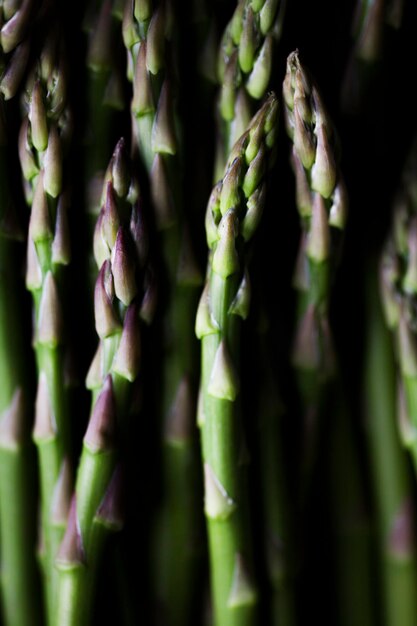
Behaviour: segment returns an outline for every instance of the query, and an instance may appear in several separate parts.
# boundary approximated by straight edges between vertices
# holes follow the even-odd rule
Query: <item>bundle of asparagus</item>
[[[389,219],[390,194],[397,185],[411,115],[395,116],[395,127],[387,119],[384,136],[398,138],[397,150],[385,155],[387,193],[380,192],[381,164],[374,141],[385,98],[398,114],[399,103],[374,68],[383,68],[398,81],[411,47],[409,8],[402,0],[358,2],[353,42],[350,35],[351,7],[309,7],[300,0],[195,1],[185,7],[175,0],[98,0],[70,5],[53,0],[0,0],[0,609],[4,626],[93,626],[98,623],[228,626],[295,625],[311,618],[342,626],[414,624],[417,575],[414,533],[416,499],[404,445],[417,467],[415,427],[417,366],[415,329],[416,261],[416,158],[409,159],[382,261],[382,298],[392,343],[381,322],[373,262]],[[381,221],[362,242],[373,194],[377,194]],[[355,336],[363,339],[363,350],[353,350],[344,330],[360,319]],[[357,141],[373,156],[366,161],[366,187],[357,157]],[[344,313],[354,300],[357,306],[346,327]],[[364,95],[374,90],[372,117]],[[348,193],[351,198],[350,228],[346,228]],[[359,267],[372,268],[365,284]],[[301,56],[319,79],[320,92]],[[282,108],[288,137],[279,128]],[[290,287],[295,257],[295,292]],[[283,102],[275,95],[283,81]],[[300,229],[290,210],[296,205]],[[326,41],[326,53],[316,43]]]

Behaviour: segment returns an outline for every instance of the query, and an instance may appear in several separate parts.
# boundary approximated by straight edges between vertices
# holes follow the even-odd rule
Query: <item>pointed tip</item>
[[[249,73],[252,69],[255,57],[256,39],[257,34],[255,29],[254,16],[254,12],[251,6],[248,7],[243,16],[242,30],[239,38],[238,55],[240,67],[245,74]]]
[[[87,374],[86,381],[86,385],[87,389],[91,390],[95,390],[101,388],[103,381],[103,344],[100,340],[98,346],[93,358],[89,369]]]
[[[238,235],[239,225],[236,210],[232,208],[222,217],[218,227],[219,239],[212,258],[212,269],[223,278],[227,278],[238,272],[240,268],[240,262],[238,253],[236,247],[236,239]]]
[[[315,131],[317,142],[315,153],[315,160],[311,169],[311,186],[313,190],[317,192],[322,196],[327,199],[332,196],[337,180],[337,166],[333,149],[330,143],[326,126],[324,124],[316,125]]]
[[[257,592],[252,580],[246,560],[243,555],[239,553],[235,555],[235,564],[231,589],[230,592],[227,603],[228,608],[234,609],[251,606],[255,604],[257,600]]]
[[[143,204],[145,203],[139,197],[132,208],[130,223],[130,232],[135,248],[138,261],[141,268],[145,266],[148,257],[149,249],[149,232]]]
[[[139,22],[145,22],[151,18],[152,14],[153,5],[152,0],[136,0],[132,3],[135,19]]]
[[[152,166],[150,175],[151,193],[152,202],[155,213],[156,222],[158,229],[162,230],[170,227],[176,221],[176,215],[173,198],[167,171],[163,155],[156,153]]]
[[[262,143],[256,155],[250,163],[242,182],[242,189],[246,198],[250,198],[260,185],[265,175],[266,169],[266,148]]]
[[[10,53],[22,40],[26,35],[34,6],[34,2],[28,1],[24,2],[19,2],[18,6],[13,6],[10,11],[7,19],[5,14],[4,17],[5,20],[0,31],[0,39],[2,51],[6,54]],[[3,10],[4,14],[6,6]]]
[[[111,262],[108,260],[103,263],[98,276],[95,287],[94,296],[94,310],[96,331],[100,338],[103,339],[116,333],[120,332],[121,328],[117,313],[113,307],[114,288],[113,283],[113,278],[111,270]]]
[[[34,440],[38,443],[48,442],[56,437],[56,424],[52,409],[48,385],[48,381],[45,373],[42,370],[39,375],[35,405],[35,420],[33,434]]]
[[[105,199],[102,211],[101,228],[102,237],[111,251],[113,249],[117,237],[117,233],[120,226],[120,220],[116,198],[116,196],[112,180],[105,183]]]
[[[416,540],[415,531],[415,511],[411,497],[405,499],[401,504],[394,518],[388,539],[389,553],[395,558],[400,561],[411,561],[414,557]]]
[[[31,181],[39,173],[39,169],[29,144],[28,138],[29,130],[29,122],[27,117],[25,117],[22,122],[19,133],[18,144],[19,159],[23,175],[27,181]]]
[[[243,165],[242,158],[236,157],[232,162],[228,164],[227,169],[223,178],[220,194],[220,211],[223,216],[231,209],[239,207],[241,203],[240,192],[240,188],[243,172]]]
[[[274,49],[274,39],[271,35],[267,35],[263,44],[256,58],[251,72],[246,83],[246,88],[251,97],[259,101],[265,94],[270,83]]]
[[[246,268],[242,279],[235,296],[230,306],[229,310],[229,314],[237,315],[245,320],[248,317],[250,309],[251,291],[249,273]]]
[[[131,103],[131,108],[136,117],[140,117],[154,112],[155,106],[153,92],[149,73],[146,66],[147,52],[147,44],[144,40],[140,45],[135,64],[133,80],[133,97]]]
[[[246,205],[246,212],[241,224],[241,234],[246,242],[250,240],[254,235],[259,226],[263,214],[266,198],[266,185],[261,183],[248,199]]]
[[[284,10],[283,6],[286,2],[279,2],[279,0],[272,0],[268,1],[262,2],[262,7],[260,10],[260,29],[263,35],[265,35],[277,25],[277,21],[279,18],[279,14]]]
[[[147,35],[147,46],[146,65],[148,70],[152,75],[156,76],[163,67],[165,62],[165,13],[164,9],[160,4],[153,12],[149,25]]]
[[[152,152],[173,155],[177,153],[177,144],[173,113],[173,99],[169,84],[166,79],[162,86],[158,102],[156,114],[152,130]]]
[[[296,332],[292,358],[293,365],[298,368],[305,370],[318,370],[320,366],[321,360],[320,342],[318,324],[317,313],[314,305],[309,305],[301,319]]]
[[[39,318],[37,328],[36,340],[38,344],[54,347],[62,343],[63,337],[63,323],[61,307],[59,299],[58,291],[55,279],[51,271],[48,271],[44,281],[39,312]]]
[[[343,179],[340,176],[339,179],[334,190],[332,198],[332,202],[329,213],[329,225],[339,229],[340,230],[344,230],[347,221],[349,200],[346,185]]]
[[[45,154],[43,158],[44,180],[44,186],[45,192],[54,198],[57,198],[62,191],[63,172],[62,171],[62,152],[61,141],[56,124],[51,122],[49,130],[48,142]]]
[[[187,228],[184,227],[181,241],[181,245],[177,271],[177,280],[179,285],[184,285],[197,286],[202,284],[202,275],[194,253],[192,241]]]
[[[110,249],[104,238],[103,234],[103,230],[102,226],[103,224],[104,206],[100,211],[97,218],[94,230],[93,239],[93,248],[94,258],[97,266],[99,270],[100,270],[104,263],[111,258],[111,254]]]
[[[52,525],[64,528],[66,526],[70,509],[73,490],[73,477],[71,465],[69,458],[66,456],[62,462],[60,472],[53,493],[51,502],[50,519]]]
[[[36,80],[34,83],[31,94],[29,110],[29,117],[31,128],[31,137],[34,147],[38,152],[42,152],[46,150],[48,143],[48,127],[42,87],[40,80]]]
[[[56,557],[56,565],[59,570],[73,570],[86,565],[85,553],[77,513],[76,497],[74,493],[72,499],[65,533]]]
[[[124,485],[122,469],[119,463],[113,473],[103,498],[95,515],[94,521],[99,523],[111,531],[119,531],[123,527],[124,521],[124,516],[123,489]]]
[[[141,338],[138,307],[135,303],[128,307],[124,320],[122,333],[119,345],[113,363],[112,370],[130,382],[135,380],[140,370],[141,352]]]
[[[230,401],[235,401],[240,389],[239,380],[231,357],[227,346],[225,340],[221,340],[216,352],[211,372],[207,390],[208,394],[219,399]]]
[[[296,151],[295,147],[293,147],[291,158],[291,164],[295,176],[296,186],[296,203],[299,214],[303,218],[309,218],[312,213],[312,194],[309,185],[306,172]]]
[[[219,110],[222,117],[226,122],[231,122],[234,116],[236,97],[236,85],[238,78],[239,67],[238,66],[238,52],[236,49],[227,59],[224,71],[220,94],[219,105]]]
[[[102,452],[112,450],[114,446],[116,429],[116,410],[112,379],[108,374],[103,384],[103,388],[96,401],[89,421],[86,433],[83,440],[84,444],[93,454]]]
[[[164,439],[174,445],[186,445],[192,437],[194,431],[195,421],[195,404],[194,400],[191,380],[188,375],[184,375],[177,387],[174,399],[167,415],[164,431]]]
[[[11,99],[17,94],[27,67],[30,53],[30,44],[29,40],[26,40],[17,47],[8,63],[5,71],[0,80],[0,91],[3,95],[6,101]]]
[[[129,168],[129,162],[125,138],[121,137],[118,141],[114,150],[111,162],[113,188],[119,198],[126,198],[129,191],[131,180]]]
[[[54,264],[68,265],[71,258],[71,252],[69,228],[67,213],[68,201],[68,197],[65,193],[60,195],[58,200],[54,238],[52,244],[52,260]]]
[[[29,236],[35,243],[52,239],[53,235],[52,230],[48,204],[44,186],[44,173],[41,171],[36,182],[32,205],[29,227]]]
[[[13,395],[9,404],[0,416],[0,448],[12,451],[16,451],[25,442],[26,426],[26,410],[23,390],[18,386]]]
[[[307,253],[310,259],[317,263],[323,263],[329,258],[331,241],[329,222],[326,206],[323,198],[319,193],[315,193],[312,208],[312,213],[307,245]]]
[[[112,4],[109,0],[105,0],[102,4],[97,18],[90,34],[87,55],[87,65],[97,72],[108,70],[112,64]]]
[[[220,181],[213,187],[207,204],[205,220],[205,226],[207,243],[210,249],[212,248],[219,238],[218,227],[218,223],[221,218],[220,205],[220,201],[222,185],[222,181]]]
[[[211,313],[209,293],[209,285],[207,282],[201,295],[197,311],[195,327],[195,332],[198,339],[201,339],[207,335],[219,332],[219,328]]]
[[[143,282],[143,297],[140,306],[140,317],[146,324],[150,325],[154,318],[158,301],[158,284],[154,269],[149,265],[146,270]]]
[[[38,258],[35,245],[32,239],[28,236],[27,243],[26,268],[25,282],[27,289],[31,291],[37,290],[42,287],[42,270]]]
[[[228,494],[211,467],[208,463],[204,463],[204,470],[205,502],[205,512],[208,518],[215,520],[226,520],[235,510],[237,505]]]
[[[130,241],[124,228],[119,226],[114,247],[112,253],[112,257],[111,262],[114,286],[115,295],[125,306],[129,305],[137,294],[136,273],[135,262],[129,246]]]

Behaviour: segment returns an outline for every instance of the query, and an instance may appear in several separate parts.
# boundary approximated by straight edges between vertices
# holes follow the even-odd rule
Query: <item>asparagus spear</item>
[[[382,55],[384,35],[385,0],[358,0],[352,29],[354,40],[343,83],[341,97],[343,110],[349,114],[358,114],[366,104],[370,94],[374,76]]]
[[[149,299],[152,294],[146,293],[139,279],[146,257],[146,244],[143,240],[142,215],[137,182],[131,178],[123,140],[119,140],[107,171],[103,204],[96,226],[94,242],[94,252],[99,272],[96,283],[94,300],[96,329],[99,336],[99,345],[87,377],[87,386],[92,392],[92,410],[85,436],[77,474],[75,492],[68,524],[56,561],[59,572],[58,601],[53,623],[57,626],[79,626],[90,623],[95,581],[104,540],[103,533],[105,528],[113,528],[113,524],[101,522],[103,509],[108,498],[114,499],[113,475],[118,457],[117,436],[126,437],[131,387],[139,372],[140,356],[140,315],[146,319],[150,316]]]
[[[9,132],[7,123],[8,107],[12,108],[14,103],[6,104],[17,92],[28,61],[29,51],[28,37],[34,5],[32,0],[21,2],[1,3],[0,14],[0,206],[0,443],[0,521],[2,613],[5,625],[27,626],[40,623],[39,581],[35,558],[35,530],[33,478],[34,462],[30,433],[27,355],[25,349],[19,293],[19,256],[16,241],[21,240],[22,235],[17,214],[17,199],[13,193],[10,163],[14,161],[15,153],[10,153],[13,144],[8,141]]]
[[[252,572],[252,550],[245,473],[240,461],[243,433],[238,401],[239,381],[237,369],[239,341],[239,317],[246,318],[250,299],[248,283],[244,273],[245,245],[253,236],[260,219],[265,198],[265,172],[270,162],[270,154],[275,144],[277,111],[279,106],[273,93],[252,120],[247,130],[235,145],[230,155],[223,179],[214,188],[208,206],[206,216],[206,231],[210,254],[206,284],[200,301],[196,322],[196,334],[202,341],[202,398],[200,414],[205,480],[205,509],[209,540],[210,566],[215,626],[230,626],[256,623],[257,591]]]
[[[262,309],[257,322],[257,348],[255,352],[259,375],[257,387],[256,409],[259,415],[257,434],[257,454],[261,480],[260,490],[264,528],[264,549],[271,595],[271,624],[278,626],[294,626],[296,618],[295,587],[295,574],[297,557],[294,540],[294,501],[290,494],[289,473],[286,463],[288,456],[285,452],[285,444],[283,424],[287,417],[285,408],[279,395],[273,368],[270,350],[271,340],[270,325],[266,309]]]
[[[233,145],[245,130],[254,111],[255,103],[265,97],[271,78],[274,43],[281,36],[286,0],[238,0],[237,6],[223,34],[218,57],[218,80],[220,87],[217,105],[219,117],[218,124],[218,144],[216,153],[215,176],[216,181],[220,179]]]
[[[5,100],[8,100],[16,94],[27,66],[30,48],[29,35],[33,22],[35,16],[36,0],[18,0],[12,1],[2,0],[0,9],[0,91]]]
[[[386,323],[392,332],[400,379],[404,394],[405,410],[404,414],[408,415],[410,422],[409,427],[402,430],[403,440],[410,453],[417,473],[417,439],[413,433],[417,422],[417,346],[416,341],[414,303],[417,290],[417,244],[417,209],[416,175],[417,167],[417,142],[415,140],[403,174],[403,181],[395,202],[392,228],[385,245],[381,259],[381,293]]]
[[[86,204],[90,225],[91,238],[100,209],[104,175],[114,143],[113,137],[116,123],[125,104],[124,99],[121,70],[117,63],[117,55],[120,51],[117,46],[116,27],[118,20],[114,13],[116,9],[114,0],[101,0],[97,3],[91,3],[90,12],[86,19],[86,28],[88,32],[87,69],[86,82],[87,109],[85,135],[85,145]],[[96,274],[95,260],[91,255],[90,260],[90,269],[93,287],[95,282]],[[123,48],[120,35],[120,44]]]
[[[331,375],[334,367],[334,359],[328,317],[331,284],[340,247],[341,234],[346,223],[347,199],[345,187],[338,164],[337,138],[315,83],[301,64],[297,50],[287,58],[287,69],[283,87],[283,93],[286,106],[286,119],[287,131],[293,143],[292,162],[296,183],[296,203],[301,218],[302,232],[294,285],[299,292],[299,322],[294,343],[293,362],[298,372],[306,419],[306,467],[311,466],[317,447],[318,426],[317,421],[323,394],[324,385]]]
[[[19,258],[16,247],[16,239],[20,239],[21,235],[15,223],[15,200],[9,187],[8,163],[10,158],[5,121],[4,101],[0,98],[0,193],[1,197],[0,210],[0,430],[0,533],[1,555],[1,591],[3,622],[6,626],[27,626],[39,624],[41,619],[38,588],[39,583],[35,557],[35,511],[33,475],[35,466],[30,434],[30,398],[28,392],[28,370],[22,322],[18,276]]]
[[[382,576],[385,625],[414,624],[416,612],[417,565],[414,527],[416,514],[412,496],[413,488],[405,451],[402,447],[395,419],[396,409],[396,379],[394,355],[388,330],[384,324],[376,282],[377,272],[373,267],[368,280],[368,304],[367,343],[364,384],[370,457],[377,510],[378,538]],[[406,423],[405,418],[399,422]]]
[[[56,23],[47,35],[42,51],[28,80],[24,102],[24,115],[19,140],[19,154],[24,179],[26,200],[31,208],[28,239],[26,284],[33,297],[34,309],[34,342],[38,372],[37,398],[33,436],[38,448],[41,492],[42,544],[43,548],[41,557],[44,577],[48,622],[52,619],[57,578],[53,562],[64,531],[62,517],[57,521],[54,515],[54,494],[60,483],[59,478],[71,456],[67,394],[64,377],[64,323],[62,309],[64,301],[65,266],[70,262],[69,237],[67,219],[68,197],[63,169],[65,147],[68,142],[70,130],[70,116],[65,92],[66,70],[64,64],[63,51]]]
[[[153,207],[163,259],[163,277],[165,289],[165,298],[162,304],[163,326],[162,331],[162,366],[160,392],[160,400],[162,415],[162,502],[155,521],[155,586],[164,624],[188,624],[194,598],[193,583],[196,573],[197,558],[194,546],[199,527],[198,488],[198,466],[195,453],[196,434],[192,427],[196,403],[196,389],[198,365],[193,325],[201,276],[192,251],[190,229],[182,195],[183,164],[179,149],[181,143],[175,123],[176,115],[174,96],[175,90],[173,59],[176,55],[173,24],[175,19],[170,2],[145,2],[140,0],[134,3],[127,2],[123,26],[125,44],[129,52],[130,74],[133,84],[132,113],[136,139],[142,160],[148,173]]]

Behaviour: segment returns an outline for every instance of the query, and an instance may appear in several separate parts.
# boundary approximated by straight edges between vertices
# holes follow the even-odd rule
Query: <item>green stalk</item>
[[[97,574],[104,542],[97,539],[98,526],[95,519],[100,516],[104,505],[114,490],[112,480],[119,452],[117,448],[117,435],[126,438],[131,386],[139,373],[140,345],[139,313],[147,294],[139,280],[146,258],[147,244],[144,240],[137,183],[131,179],[123,142],[119,140],[107,171],[105,201],[97,222],[94,240],[94,252],[99,272],[95,289],[95,321],[100,343],[87,377],[87,386],[92,392],[92,410],[84,440],[78,470],[70,520],[56,560],[59,576],[57,608],[53,618],[55,626],[81,626],[90,624]]]
[[[0,91],[5,100],[9,100],[15,96],[19,88],[28,63],[30,46],[29,39],[30,33],[36,21],[35,11],[37,7],[37,0],[18,0],[10,2],[2,2],[0,8]]]
[[[120,113],[125,105],[123,96],[122,73],[117,66],[118,42],[122,48],[121,34],[117,31],[120,41],[116,36],[116,28],[119,24],[119,18],[113,14],[114,8],[114,0],[100,0],[97,7],[92,3],[86,21],[86,28],[88,32],[86,91],[87,110],[86,115],[85,142],[86,207],[90,225],[89,234],[91,242],[95,225],[101,206],[105,170],[110,159],[114,141],[114,127]],[[89,258],[91,286],[93,292],[96,276],[96,264],[92,254]]]
[[[273,57],[274,45],[281,35],[286,3],[284,0],[238,0],[236,9],[223,35],[218,55],[217,81],[220,87],[217,100],[218,120],[217,146],[214,178],[215,182],[222,177],[232,147],[247,127],[257,105],[265,96],[269,88],[273,69]]]
[[[259,419],[257,450],[261,475],[261,500],[263,507],[265,555],[271,593],[271,623],[275,626],[294,626],[296,617],[295,608],[295,589],[294,580],[297,556],[294,543],[295,534],[293,528],[293,520],[294,506],[289,494],[288,476],[286,471],[282,425],[285,418],[285,410],[279,396],[267,346],[269,338],[267,319],[259,321],[258,334],[257,366],[260,370],[258,386],[257,408]]]
[[[68,624],[91,624],[92,614],[92,604],[90,599],[95,591],[95,578],[90,574],[92,570],[96,571],[100,565],[104,547],[110,533],[120,530],[123,524],[120,500],[121,489],[120,476],[120,468],[116,467],[103,497],[93,517],[89,542],[90,548],[89,567],[87,568],[83,565],[84,553],[80,542],[81,538],[77,526],[77,508],[75,497],[69,514],[67,531],[58,558],[60,573],[59,597],[57,603],[58,609],[56,623],[64,626]],[[74,579],[78,580],[80,584],[74,584]],[[104,473],[100,472],[102,478]]]
[[[61,474],[70,457],[70,442],[67,389],[65,385],[64,358],[65,335],[62,309],[65,298],[63,279],[63,269],[70,261],[68,225],[66,215],[68,199],[63,186],[63,150],[68,139],[69,128],[65,89],[66,72],[63,63],[62,45],[55,25],[55,31],[50,32],[27,84],[26,115],[23,121],[19,139],[19,153],[25,184],[26,199],[31,208],[28,243],[26,286],[32,292],[34,307],[34,343],[38,373],[35,425],[33,436],[38,448],[41,492],[42,550],[41,558],[44,577],[48,624],[52,623],[56,593],[57,578],[54,561],[63,534],[65,513],[61,511],[58,525],[54,518],[54,500],[58,495]]]
[[[383,0],[358,0],[354,17],[352,28],[353,44],[342,86],[341,103],[344,110],[347,114],[360,114],[366,108],[370,111],[374,103],[372,96],[372,89],[375,84],[375,79],[380,68],[383,55],[387,24],[398,30],[401,24],[403,8],[402,1],[387,2]]]
[[[275,96],[271,95],[232,150],[223,180],[214,188],[206,213],[206,230],[210,253],[207,283],[201,298],[196,321],[196,333],[202,342],[202,405],[199,418],[201,428],[205,481],[205,512],[207,520],[214,623],[218,626],[238,626],[255,624],[257,620],[257,590],[253,581],[252,562],[252,544],[246,487],[246,470],[241,458],[243,439],[243,428],[238,399],[239,381],[235,365],[239,360],[239,317],[247,317],[250,297],[248,281],[244,273],[244,246],[252,237],[260,220],[265,194],[264,174],[269,162],[269,151],[275,144],[277,105]]]
[[[401,413],[403,417],[401,424],[401,434],[404,445],[409,449],[416,473],[417,473],[417,438],[416,434],[417,420],[417,337],[414,324],[414,302],[417,291],[417,206],[415,192],[415,184],[417,168],[417,142],[415,139],[402,176],[402,183],[395,200],[392,227],[381,257],[381,296],[386,324],[392,332],[395,355],[397,360],[401,391],[400,395],[403,399],[404,409]]]
[[[41,623],[37,572],[35,556],[35,511],[33,493],[33,452],[31,444],[28,416],[27,378],[25,370],[25,352],[22,339],[16,281],[14,274],[14,243],[0,235],[0,378],[1,382],[0,397],[0,531],[1,553],[1,592],[4,623],[11,626],[27,626]]]
[[[155,567],[154,574],[157,599],[161,609],[161,619],[164,624],[190,624],[192,607],[195,601],[192,583],[197,574],[198,555],[195,550],[196,541],[189,538],[198,536],[200,524],[198,504],[199,488],[197,476],[196,433],[190,426],[195,412],[198,363],[196,342],[192,329],[198,301],[198,289],[201,284],[201,274],[194,259],[189,226],[182,196],[182,179],[183,167],[180,154],[174,95],[177,86],[174,82],[174,62],[176,47],[173,9],[170,2],[137,2],[131,7],[126,7],[123,27],[125,44],[129,52],[130,66],[129,76],[133,83],[132,116],[134,121],[135,135],[141,158],[148,173],[152,200],[162,256],[164,288],[162,343],[163,352],[161,370],[160,404],[162,415],[162,490],[161,504],[155,519],[154,548]]]
[[[349,413],[341,386],[336,384],[332,389],[330,408],[331,415],[330,438],[329,484],[331,501],[331,512],[334,531],[335,549],[337,609],[337,623],[341,626],[354,626],[360,623],[369,625],[376,624],[375,605],[375,571],[373,537],[373,530],[365,486],[366,482],[354,430],[352,417]]]
[[[302,230],[299,255],[296,267],[294,285],[298,292],[298,322],[293,349],[293,364],[296,370],[302,403],[304,422],[304,481],[308,486],[317,455],[326,386],[334,371],[334,356],[328,314],[332,282],[340,250],[341,235],[345,226],[347,210],[347,201],[345,185],[338,165],[336,132],[326,111],[316,84],[302,64],[297,51],[289,54],[283,89],[286,111],[287,132],[293,143],[291,161],[296,181],[296,205],[301,218]]]
[[[41,610],[38,591],[39,583],[35,557],[35,545],[33,463],[33,451],[30,438],[28,383],[25,349],[21,326],[18,277],[18,262],[14,241],[20,237],[15,211],[15,202],[11,192],[9,178],[10,146],[7,141],[7,125],[5,100],[11,99],[18,91],[28,61],[29,45],[27,38],[34,6],[31,0],[6,7],[1,5],[0,12],[1,29],[0,38],[0,281],[0,516],[1,574],[1,594],[3,619],[6,626],[25,626],[41,624]]]
[[[402,449],[395,418],[396,410],[396,381],[394,356],[388,331],[384,325],[374,277],[376,272],[372,271],[368,280],[368,305],[367,342],[365,370],[365,394],[368,436],[368,442],[373,472],[373,482],[376,499],[380,557],[382,565],[382,575],[385,622],[387,626],[414,624],[417,607],[415,590],[417,586],[417,565],[415,547],[412,542],[408,546],[405,528],[415,526],[415,509],[411,506],[413,487],[405,453]]]

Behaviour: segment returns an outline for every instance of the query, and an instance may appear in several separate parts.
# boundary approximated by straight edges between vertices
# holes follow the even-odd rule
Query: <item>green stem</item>
[[[406,626],[414,623],[417,607],[415,590],[417,586],[417,562],[413,548],[405,559],[392,548],[392,534],[405,503],[412,498],[413,487],[405,453],[401,446],[395,417],[396,411],[396,386],[394,357],[389,333],[383,321],[375,278],[377,272],[372,272],[368,279],[368,312],[366,358],[365,367],[365,396],[367,420],[368,441],[376,502],[380,558],[382,565],[382,579],[386,621],[387,626],[399,624]]]
[[[225,279],[218,274],[211,272],[210,287],[212,313],[219,326],[220,332],[204,336],[202,342],[202,375],[204,394],[204,423],[202,429],[203,449],[206,477],[206,513],[208,528],[211,579],[215,626],[242,626],[256,623],[257,593],[250,580],[251,546],[245,487],[245,469],[240,461],[243,441],[241,418],[237,402],[212,396],[208,390],[216,355],[222,340],[226,341],[233,361],[237,362],[238,343],[235,316],[228,313],[238,286],[238,280],[235,275]],[[219,505],[214,501],[219,497]],[[213,499],[209,493],[216,494]]]
[[[53,623],[57,593],[58,579],[58,574],[54,564],[56,555],[64,533],[64,528],[57,530],[51,516],[55,486],[57,485],[65,454],[69,448],[67,391],[64,382],[64,368],[62,348],[35,344],[38,370],[38,377],[45,376],[50,406],[50,431],[47,435],[38,437],[35,429],[34,438],[38,451],[41,492],[41,507],[43,542],[43,566],[45,599],[48,609],[47,613],[48,625]]]
[[[35,554],[34,501],[32,457],[27,409],[27,392],[25,366],[25,352],[23,348],[16,283],[13,272],[15,262],[13,244],[0,235],[0,440],[0,524],[2,601],[5,624],[12,626],[27,626],[40,624],[40,612]]]
[[[261,476],[261,492],[265,530],[265,552],[269,581],[272,590],[271,623],[278,626],[291,626],[295,624],[295,600],[294,577],[296,555],[294,550],[293,507],[289,494],[284,453],[285,446],[282,429],[283,415],[284,410],[276,389],[276,384],[268,356],[267,343],[268,337],[266,333],[259,337],[258,363],[261,369],[257,405],[259,416],[258,442],[258,454]]]
[[[115,462],[115,455],[113,451],[92,453],[84,444],[77,476],[76,491],[77,495],[76,506],[80,537],[82,537],[83,550],[87,559],[87,564],[78,564],[74,567],[68,569],[64,567],[59,569],[58,601],[55,616],[55,626],[81,626],[90,624],[92,608],[94,601],[94,588],[96,579],[98,560],[101,555],[102,545],[97,543],[95,527],[93,520],[110,480]]]
[[[372,528],[366,500],[364,471],[360,463],[359,452],[351,419],[346,408],[342,390],[339,386],[333,388],[332,418],[331,459],[330,469],[332,496],[332,506],[334,518],[336,547],[338,611],[338,623],[342,626],[354,626],[358,624],[375,624],[374,597],[374,584]]]

